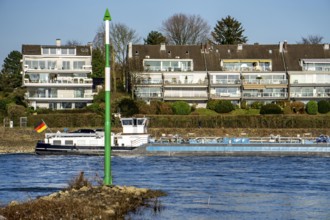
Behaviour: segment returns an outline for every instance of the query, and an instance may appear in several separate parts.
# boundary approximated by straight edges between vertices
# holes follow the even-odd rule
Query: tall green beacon
[[[111,17],[108,9],[107,8],[104,16],[105,28],[105,50],[106,54],[105,59],[105,105],[105,136],[104,140],[105,140],[104,163],[104,184],[109,186],[112,185],[111,164],[111,113],[110,108],[111,110],[110,101],[110,89],[111,85],[110,68],[110,57],[109,50],[110,52],[109,33],[109,28],[110,28],[109,24],[111,20]]]

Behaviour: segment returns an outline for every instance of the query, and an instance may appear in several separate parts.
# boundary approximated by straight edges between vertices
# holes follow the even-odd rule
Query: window
[[[56,48],[50,48],[50,54],[55,55],[56,53]]]
[[[73,68],[76,69],[83,69],[84,64],[85,66],[85,61],[74,61],[73,64]]]
[[[303,69],[303,70],[308,71],[330,71],[330,59],[302,59],[301,61]]]
[[[69,70],[70,68],[70,61],[63,61],[62,64],[62,69],[65,70]]]
[[[272,67],[271,60],[265,59],[267,60],[254,59],[242,60],[244,59],[240,60],[228,59],[230,60],[223,60],[221,61],[221,65],[224,71],[242,71],[246,72],[257,71],[272,71]]]
[[[49,50],[49,48],[42,48],[42,54],[46,55],[50,53]]]
[[[72,103],[67,102],[63,102],[61,103],[62,109],[71,109],[72,107]]]
[[[74,97],[77,98],[83,98],[84,96],[84,89],[77,88],[79,89],[75,89],[74,92]]]
[[[179,59],[173,60],[169,59],[163,60],[154,60],[146,59],[148,60],[144,60],[144,68],[147,72],[148,70],[153,71],[192,71],[192,60],[177,60]]]

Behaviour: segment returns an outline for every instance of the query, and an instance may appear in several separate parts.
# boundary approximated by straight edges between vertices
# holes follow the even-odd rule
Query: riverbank
[[[241,128],[237,129],[219,128],[149,128],[149,133],[154,137],[160,137],[165,134],[166,135],[173,135],[178,134],[184,137],[209,137],[213,136],[222,137],[226,136],[233,137],[267,137],[271,135],[278,135],[288,137],[295,137],[298,135],[301,137],[305,136],[312,137],[317,137],[321,134],[330,135],[330,129],[269,129]],[[0,127],[0,154],[7,153],[34,153],[34,149],[36,144],[38,140],[42,140],[44,137],[44,133],[37,133],[31,128],[8,128]],[[116,128],[112,130],[114,133],[121,132],[121,128]],[[63,128],[56,128],[51,130],[54,132],[58,130],[63,130]],[[78,128],[69,128],[70,132],[75,130]],[[48,128],[47,132],[51,132]]]
[[[124,219],[130,212],[139,210],[139,208],[145,207],[152,208],[157,214],[161,209],[161,205],[157,198],[166,195],[162,192],[157,190],[151,190],[143,188],[138,188],[130,186],[115,186],[111,187],[107,186],[92,186],[86,183],[82,173],[77,179],[78,179],[79,184],[83,182],[84,186],[75,187],[71,188],[29,201],[23,203],[19,203],[14,201],[7,205],[6,207],[0,208],[0,219],[6,219],[10,220],[21,219]]]

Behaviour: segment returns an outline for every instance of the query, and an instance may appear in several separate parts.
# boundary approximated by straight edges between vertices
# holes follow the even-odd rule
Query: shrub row
[[[318,116],[294,115],[290,116],[284,115],[257,115],[235,116],[228,115],[210,116],[198,116],[194,115],[184,116],[163,116],[153,115],[148,117],[150,118],[149,127],[154,128],[160,128],[164,127],[171,128],[192,128],[202,126],[200,127],[215,128],[317,128],[330,128],[330,117],[326,116]]]
[[[149,119],[149,127],[154,128],[198,128],[199,126],[207,128],[316,128],[314,129],[323,128],[330,128],[330,117],[327,115],[241,115],[237,116],[229,115],[204,116],[194,115],[146,115]],[[27,126],[34,127],[43,120],[44,120],[49,127],[104,127],[104,118],[99,115],[91,113],[80,113],[78,114],[46,114],[32,115],[28,117],[28,122]],[[112,118],[112,127],[120,127],[119,119]],[[14,126],[19,126],[16,122]],[[142,117],[145,115],[141,115],[138,117]]]

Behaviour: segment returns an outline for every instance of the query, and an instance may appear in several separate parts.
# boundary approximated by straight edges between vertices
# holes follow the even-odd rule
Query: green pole
[[[104,184],[110,186],[108,185],[112,185],[111,164],[111,113],[110,108],[111,110],[110,101],[110,87],[111,83],[110,72],[110,64],[109,60],[110,56],[109,51],[109,25],[111,18],[111,17],[109,12],[107,8],[104,16],[105,26],[105,53],[106,51],[105,62],[105,106],[105,139],[104,137],[105,142],[104,163]]]

